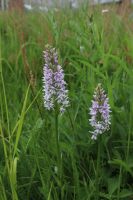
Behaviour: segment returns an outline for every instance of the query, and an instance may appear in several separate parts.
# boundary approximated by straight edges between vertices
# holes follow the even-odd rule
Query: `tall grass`
[[[132,52],[133,48],[132,21],[132,17],[124,19],[113,10],[105,14],[101,14],[101,8],[95,8],[91,9],[81,8],[83,9],[74,11],[68,10],[50,11],[47,13],[0,13],[0,159],[0,200],[61,200],[66,200],[70,199],[74,200],[93,200],[98,199],[121,200],[129,200],[133,198],[133,160],[132,156],[133,132],[133,57]],[[70,102],[70,106],[63,116],[58,116],[58,133],[60,136],[59,144],[61,157],[57,158],[57,142],[55,132],[55,113],[46,111],[43,106],[42,87],[42,77],[43,59],[42,52],[46,43],[51,44],[58,49],[60,56],[60,61],[65,72],[65,78],[68,84]],[[96,141],[92,141],[90,132],[91,128],[89,124],[89,109],[95,87],[100,82],[108,94],[109,99],[112,111],[110,130]],[[61,165],[61,180],[58,174],[58,165]]]

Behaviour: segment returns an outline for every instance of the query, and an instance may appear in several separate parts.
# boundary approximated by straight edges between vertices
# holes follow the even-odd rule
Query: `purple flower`
[[[58,55],[56,49],[48,45],[46,45],[46,50],[42,53],[44,53],[45,64],[43,70],[43,81],[44,101],[44,105],[47,110],[51,110],[54,109],[55,105],[55,104],[59,106],[60,110],[60,114],[61,112],[62,114],[69,105],[68,92],[68,90],[66,90],[66,85],[67,85],[64,79],[64,72],[61,66],[59,65],[58,60]]]
[[[93,127],[93,131],[91,131],[92,135],[92,139],[96,140],[98,135],[103,133],[108,130],[111,122],[110,121],[110,112],[111,112],[109,104],[108,99],[104,91],[99,83],[95,91],[93,96],[92,105],[90,109],[90,111],[91,119],[89,120],[92,127]]]

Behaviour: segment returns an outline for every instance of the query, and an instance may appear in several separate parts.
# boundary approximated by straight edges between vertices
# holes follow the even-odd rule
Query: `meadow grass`
[[[68,9],[60,10],[58,12],[50,11],[47,13],[15,13],[6,12],[0,14],[0,159],[0,200],[105,200],[129,200],[133,199],[133,160],[132,156],[133,150],[133,69],[133,42],[132,17],[123,18],[113,10],[105,14],[101,14],[101,8],[87,9],[83,7],[82,9],[73,11]],[[43,67],[44,63],[42,51],[44,50],[45,44],[50,44],[57,48],[60,56],[60,61],[65,73],[65,78],[69,92],[70,105],[64,115],[58,117],[58,129],[60,137],[59,142],[60,154],[61,176],[58,175],[58,170],[57,145],[55,131],[55,112],[45,110],[43,101],[42,86]],[[89,109],[93,95],[94,90],[98,83],[100,83],[108,95],[111,108],[111,126],[108,132],[98,137],[96,141],[91,140],[91,127],[89,123]]]

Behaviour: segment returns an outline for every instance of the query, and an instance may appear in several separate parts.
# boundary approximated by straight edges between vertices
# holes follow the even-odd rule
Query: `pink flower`
[[[45,50],[44,53],[45,64],[43,70],[43,83],[44,101],[44,105],[47,110],[51,110],[54,109],[55,105],[55,103],[59,106],[60,110],[60,113],[63,113],[68,106],[69,106],[68,91],[66,88],[66,84],[67,85],[64,79],[64,72],[61,66],[59,65],[58,60],[58,55],[56,49],[51,47],[52,46],[47,45]]]
[[[103,133],[109,129],[110,123],[110,112],[111,112],[109,104],[108,99],[104,91],[99,83],[95,91],[93,97],[95,98],[92,101],[92,105],[90,109],[90,113],[89,114],[91,115],[91,119],[89,119],[90,123],[93,128],[93,131],[91,131],[92,135],[92,137],[91,138],[96,140],[98,135]]]

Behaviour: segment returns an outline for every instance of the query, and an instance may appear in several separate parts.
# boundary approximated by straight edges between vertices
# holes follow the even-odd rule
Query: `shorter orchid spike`
[[[107,96],[101,86],[101,84],[98,84],[97,88],[96,88],[93,96],[92,105],[90,109],[88,110],[90,110],[89,115],[90,113],[91,117],[89,120],[91,125],[93,129],[93,131],[91,131],[92,135],[92,139],[96,140],[98,135],[101,134],[110,129],[109,128],[111,123],[110,114],[111,112],[109,102],[109,98],[108,100]]]

